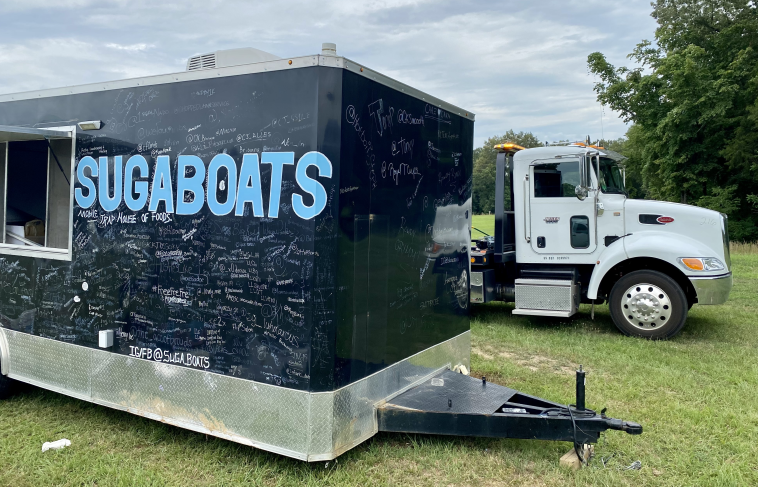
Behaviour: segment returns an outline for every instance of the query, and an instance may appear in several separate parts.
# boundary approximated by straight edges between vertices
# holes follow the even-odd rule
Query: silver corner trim
[[[58,249],[39,246],[23,246],[11,244],[0,244],[0,255],[10,255],[49,259],[53,260],[72,261],[72,251],[69,249]],[[13,238],[17,238],[17,236],[13,234]]]
[[[0,95],[0,102],[6,102],[78,94],[160,85],[178,82],[199,80],[274,71],[315,66],[319,65],[318,56],[309,55],[249,64],[238,65],[220,68],[178,72],[167,74],[71,86]]]
[[[707,305],[717,305],[725,303],[728,299],[731,290],[733,285],[733,277],[731,272],[725,275],[706,277],[688,277],[693,286],[697,294],[698,304]]]
[[[0,327],[0,375],[8,375],[9,370],[10,358],[8,343],[5,335],[6,331],[4,328]]]

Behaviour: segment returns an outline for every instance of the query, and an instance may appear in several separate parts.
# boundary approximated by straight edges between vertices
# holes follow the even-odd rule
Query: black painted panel
[[[341,160],[353,163],[340,165],[340,254],[339,321],[336,347],[335,386],[340,386],[361,378],[429,347],[468,330],[468,254],[471,202],[473,122],[350,72],[344,72]]]
[[[115,352],[300,389],[309,389],[313,319],[318,307],[334,306],[314,297],[315,228],[336,210],[335,179],[318,177],[316,167],[310,167],[307,174],[324,185],[331,206],[314,219],[304,219],[293,214],[292,194],[301,194],[308,206],[314,199],[297,186],[294,165],[286,165],[283,171],[278,217],[255,218],[248,202],[243,216],[212,214],[206,201],[197,213],[184,215],[164,211],[169,202],[161,202],[153,213],[147,203],[136,212],[129,209],[123,199],[114,211],[104,211],[99,201],[89,208],[74,207],[74,258],[72,263],[0,255],[0,312],[5,327],[95,348],[99,329],[116,329]],[[84,120],[104,120],[103,130],[77,133],[76,164],[86,157],[108,156],[109,195],[113,195],[117,163],[113,156],[122,156],[122,165],[133,155],[143,155],[151,173],[144,180],[152,185],[158,156],[168,155],[174,196],[178,190],[178,155],[199,155],[207,172],[212,158],[223,152],[232,157],[239,175],[244,154],[294,152],[294,162],[309,151],[325,150],[338,158],[338,140],[325,145],[317,140],[319,68],[310,68],[7,103],[0,110],[1,125],[58,126]],[[260,163],[263,208],[268,210],[273,165]],[[220,203],[235,195],[226,169],[219,170],[217,197]],[[329,338],[317,336],[327,357],[331,356]],[[328,242],[336,232],[321,232],[318,237]],[[77,178],[74,186],[87,193]],[[332,138],[338,137],[338,129],[331,127]],[[192,201],[191,193],[185,193],[185,201]],[[340,103],[335,97],[325,105]],[[202,191],[208,193],[207,176]]]

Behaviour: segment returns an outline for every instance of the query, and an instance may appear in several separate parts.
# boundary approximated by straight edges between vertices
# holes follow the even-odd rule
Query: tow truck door
[[[580,158],[563,158],[561,159],[535,161],[529,168],[529,197],[528,216],[530,223],[530,244],[533,250],[540,254],[588,254],[596,249],[596,228],[594,199],[591,194],[583,200],[576,197],[575,188],[580,182],[579,168]]]

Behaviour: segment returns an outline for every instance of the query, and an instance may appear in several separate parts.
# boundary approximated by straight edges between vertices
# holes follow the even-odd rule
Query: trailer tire
[[[5,399],[10,396],[17,390],[18,382],[5,376],[0,374],[0,400]]]
[[[609,306],[612,319],[619,330],[626,335],[641,337],[654,340],[671,338],[679,332],[686,322],[689,307],[687,298],[684,292],[675,280],[663,273],[651,270],[638,270],[625,275],[614,284],[609,297]]]

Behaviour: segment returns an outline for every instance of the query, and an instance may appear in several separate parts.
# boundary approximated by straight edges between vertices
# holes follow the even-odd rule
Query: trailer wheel
[[[18,383],[14,380],[0,374],[0,400],[4,399],[12,395],[16,391]]]
[[[609,297],[609,305],[613,322],[624,334],[652,339],[666,339],[674,336],[681,330],[687,318],[688,302],[685,293],[673,279],[660,272],[649,270],[640,270],[625,275],[614,284]]]

